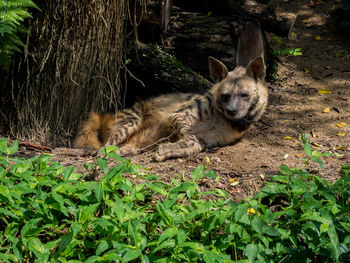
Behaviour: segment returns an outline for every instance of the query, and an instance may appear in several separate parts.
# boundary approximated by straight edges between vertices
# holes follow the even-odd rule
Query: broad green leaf
[[[259,250],[258,245],[254,244],[248,244],[246,247],[244,254],[248,257],[249,261],[253,262],[256,258],[258,254]]]
[[[12,262],[8,259],[8,255],[1,253],[0,254],[0,259],[4,261],[2,262],[10,263]]]
[[[168,194],[167,190],[161,187],[154,183],[146,183],[146,187],[150,189],[156,193],[163,194],[161,195],[168,196]]]
[[[183,229],[179,229],[177,232],[177,243],[180,245],[185,242],[187,238],[186,233]]]
[[[310,141],[305,141],[304,144],[304,150],[306,154],[310,157],[312,156],[311,147],[311,146],[309,142]]]
[[[73,234],[72,232],[68,232],[68,233],[62,236],[61,239],[61,240],[58,251],[61,252],[63,252],[73,240]]]
[[[262,228],[262,232],[267,235],[272,236],[280,236],[280,234],[278,230],[273,227],[269,225],[264,225]]]
[[[183,247],[187,247],[192,249],[198,252],[202,253],[204,252],[204,248],[203,245],[197,242],[185,242],[180,245]]]
[[[101,202],[101,201],[103,197],[103,190],[102,185],[103,184],[99,183],[95,186],[97,187],[94,187],[94,191],[96,198],[97,202]]]
[[[252,226],[254,230],[258,233],[262,233],[262,228],[264,224],[264,223],[260,216],[256,215],[254,216],[253,217],[252,222]]]
[[[211,178],[209,179],[213,178],[217,178],[218,176],[216,172],[217,171],[212,170],[208,170],[204,176],[207,178]]]
[[[77,222],[73,222],[71,225],[71,228],[73,232],[73,236],[76,236],[78,234],[82,227],[82,225]]]
[[[154,253],[163,249],[171,248],[175,247],[175,240],[173,239],[168,239],[170,240],[165,240],[162,244],[158,245],[153,251],[150,252]]]
[[[47,260],[49,256],[47,249],[45,247],[38,238],[31,238],[28,242],[28,249],[34,253],[38,259],[42,259],[40,261],[42,262],[47,261]]]
[[[91,256],[83,263],[91,263],[98,262],[99,261],[99,257],[97,256]]]
[[[216,215],[213,215],[211,216],[205,221],[203,226],[203,230],[206,231],[210,232],[211,231],[215,228],[217,227],[218,223],[218,219]]]
[[[101,240],[98,245],[96,251],[96,255],[98,255],[98,256],[108,249],[111,248],[112,245],[110,241],[105,240]]]
[[[271,177],[271,181],[283,183],[288,183],[290,179],[290,177],[283,175],[275,175]],[[287,167],[288,168],[288,172],[287,173],[291,170]]]
[[[110,145],[106,146],[106,148],[102,148],[101,150],[103,152],[104,150],[105,154],[107,154],[112,152],[116,152],[118,149],[118,147],[114,145]]]
[[[290,175],[291,171],[292,172],[290,168],[289,167],[285,165],[281,165],[280,167],[280,171],[282,174],[283,175]]]
[[[176,233],[178,232],[177,228],[169,228],[165,230],[160,236],[158,240],[158,244],[162,243],[165,239],[168,239],[173,237],[178,234]]]
[[[247,224],[251,224],[250,223],[249,219],[247,215],[247,211],[249,207],[247,204],[240,204],[237,208],[235,212],[235,219],[238,223],[239,222]]]
[[[262,197],[278,194],[283,194],[288,195],[288,193],[286,185],[282,184],[274,183],[266,183],[266,186],[265,186],[259,191],[263,193]]]
[[[214,253],[210,251],[206,250],[205,249],[203,256],[203,258],[204,262],[209,263],[215,263],[216,261],[216,257]]]
[[[125,214],[125,210],[123,202],[118,196],[114,195],[115,201],[116,202],[113,202],[110,200],[107,201],[106,204],[112,207],[113,211],[116,215],[118,220],[122,223],[124,222]]]
[[[116,253],[112,253],[108,252],[103,255],[103,256],[98,258],[100,261],[100,259],[104,261],[111,262],[118,262],[122,261],[123,258],[119,255]]]
[[[18,142],[16,139],[6,150],[6,154],[9,155],[11,155],[17,152],[18,150]]]
[[[322,160],[318,157],[311,156],[311,160],[315,163],[319,164],[322,170],[326,169],[325,168]]]
[[[100,205],[98,202],[97,204],[93,204],[89,206],[82,206],[78,209],[80,210],[78,220],[79,223],[84,224],[87,220],[91,220],[95,215],[96,212]]]
[[[196,167],[192,173],[192,179],[195,180],[195,181],[200,179],[203,178],[204,174],[203,176],[204,172],[204,165],[199,165],[201,166]]]
[[[330,239],[331,246],[331,250],[333,257],[334,260],[337,260],[339,257],[339,241],[337,233],[335,228],[333,224],[332,224],[327,232],[328,235]]]
[[[97,162],[99,167],[104,173],[106,176],[109,170],[108,163],[108,161],[106,159],[102,158],[98,158]]]
[[[75,167],[73,166],[69,166],[65,168],[62,174],[63,180],[66,181],[70,180],[70,178],[72,174],[75,169]]]
[[[8,187],[4,185],[0,185],[0,195],[2,196],[12,203],[13,201],[14,203],[14,201],[11,195],[10,191]]]
[[[272,211],[268,208],[267,208],[265,212],[265,217],[266,223],[273,223],[274,221],[274,215]]]
[[[157,209],[158,207],[158,211],[165,224],[169,226],[170,227],[174,227],[174,215],[169,211],[171,210],[165,209],[164,205],[159,202],[158,201]]]
[[[340,244],[339,249],[339,258],[338,260],[342,262],[350,262],[350,248],[349,244],[348,246],[344,244]]]

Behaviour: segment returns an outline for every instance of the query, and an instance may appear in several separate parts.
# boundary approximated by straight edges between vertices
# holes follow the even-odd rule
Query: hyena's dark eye
[[[245,93],[241,93],[240,95],[243,99],[248,100],[249,98],[249,94]]]
[[[221,95],[221,100],[224,102],[228,102],[231,96],[232,95],[228,93],[224,94],[226,93],[222,94]]]

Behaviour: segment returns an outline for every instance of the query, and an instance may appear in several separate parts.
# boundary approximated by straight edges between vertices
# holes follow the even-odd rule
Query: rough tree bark
[[[69,0],[53,1],[37,0],[36,3],[42,11],[33,14],[33,18],[28,27],[30,31],[27,41],[28,49],[14,60],[10,71],[1,73],[0,80],[3,84],[0,89],[2,95],[0,109],[4,121],[0,123],[3,129],[10,129],[17,138],[28,138],[38,142],[53,145],[67,144],[67,140],[73,135],[79,121],[91,110],[106,111],[116,109],[120,97],[121,87],[119,74],[122,58],[125,23],[128,16],[128,0],[85,0],[79,1]]]

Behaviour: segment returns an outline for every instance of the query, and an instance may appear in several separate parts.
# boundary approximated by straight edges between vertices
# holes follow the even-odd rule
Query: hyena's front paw
[[[186,157],[197,153],[201,151],[202,147],[199,142],[195,141],[181,140],[174,143],[160,145],[156,151],[154,156],[155,160],[159,162],[162,161],[169,159],[175,158]]]
[[[125,145],[121,147],[120,147],[117,152],[118,155],[126,157],[124,156],[130,156],[137,155],[139,153],[139,149],[138,149],[133,146],[129,145]]]

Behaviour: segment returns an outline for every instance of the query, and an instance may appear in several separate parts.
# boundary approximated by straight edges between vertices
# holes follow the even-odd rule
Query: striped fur
[[[109,115],[101,116],[91,112],[89,119],[80,128],[75,144],[76,148],[96,148],[108,145],[119,145],[119,154],[124,155],[136,154],[149,149],[155,148],[155,160],[162,161],[167,159],[190,156],[199,152],[205,147],[217,146],[231,144],[243,136],[252,123],[260,119],[267,103],[268,92],[264,82],[265,74],[264,47],[263,38],[250,39],[249,36],[262,34],[258,25],[252,24],[242,33],[239,41],[237,58],[243,56],[250,61],[247,65],[240,65],[242,59],[238,59],[237,67],[229,73],[226,68],[219,60],[209,57],[209,65],[211,76],[216,83],[205,95],[183,93],[164,95],[137,103],[132,108],[119,111],[112,120]],[[250,58],[242,49],[249,46],[248,50],[254,50]]]

